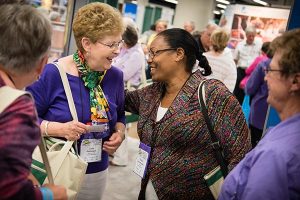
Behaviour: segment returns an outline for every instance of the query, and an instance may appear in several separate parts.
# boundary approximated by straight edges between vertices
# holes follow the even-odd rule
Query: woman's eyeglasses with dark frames
[[[270,72],[281,72],[284,70],[276,69],[271,69],[270,66],[266,66],[264,69],[264,71],[266,75]]]
[[[175,50],[178,48],[166,48],[168,49],[164,49],[158,50],[154,52],[151,50],[149,50],[148,55],[148,57],[152,59],[160,53],[163,52],[168,51]]]

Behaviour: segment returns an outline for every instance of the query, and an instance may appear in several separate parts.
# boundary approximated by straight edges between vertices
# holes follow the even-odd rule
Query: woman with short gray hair
[[[63,199],[67,199],[66,190],[62,187],[47,184],[40,188],[35,186],[32,181],[36,181],[30,174],[29,170],[32,160],[32,153],[34,149],[39,143],[41,135],[33,100],[28,94],[22,94],[15,98],[12,102],[8,100],[10,96],[20,92],[24,88],[36,80],[39,76],[48,58],[48,54],[51,42],[51,27],[49,21],[44,17],[34,8],[28,5],[23,5],[14,4],[10,5],[0,5],[0,12],[0,91],[1,95],[0,112],[0,169],[1,173],[0,180],[0,195],[1,199],[39,199],[54,199],[58,200]]]

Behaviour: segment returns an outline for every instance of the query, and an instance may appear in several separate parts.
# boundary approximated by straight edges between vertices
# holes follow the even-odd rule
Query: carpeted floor
[[[133,169],[138,150],[139,140],[133,135],[129,134],[128,140],[128,144],[129,164],[125,167],[109,166],[108,184],[102,200],[135,200],[137,199],[140,187],[140,177],[135,174],[132,169]]]

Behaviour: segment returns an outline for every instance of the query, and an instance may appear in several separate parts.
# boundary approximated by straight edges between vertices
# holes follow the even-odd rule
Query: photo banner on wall
[[[225,11],[220,21],[220,26],[224,27],[230,30],[231,34],[231,38],[229,43],[229,47],[233,49],[236,47],[237,43],[245,39],[246,39],[245,33],[245,29],[249,26],[253,26],[256,28],[257,32],[256,40],[260,40],[262,42],[271,41],[281,33],[285,31],[286,29],[290,10],[286,9],[282,9],[265,7],[242,5],[229,5]]]

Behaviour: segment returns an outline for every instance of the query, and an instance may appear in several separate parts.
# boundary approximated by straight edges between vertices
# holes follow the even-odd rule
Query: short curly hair
[[[298,28],[284,33],[280,36],[274,39],[271,43],[271,50],[276,53],[277,52],[281,52],[282,54],[281,58],[279,61],[279,67],[282,71],[281,73],[284,77],[288,77],[290,75],[300,72],[300,36],[299,38],[300,33],[300,29]]]
[[[222,52],[226,47],[229,40],[229,34],[225,29],[219,28],[215,30],[214,30],[212,34],[210,39],[211,39],[212,46],[214,50],[214,51],[218,52]]]
[[[107,4],[103,3],[95,2],[96,3],[91,3],[84,6],[79,9],[74,18],[73,23],[73,31],[75,39],[77,46],[80,51],[84,52],[84,50],[81,41],[84,36],[90,39],[92,43],[96,43],[98,40],[110,35],[122,34],[124,31],[124,27],[122,17],[119,11]]]

